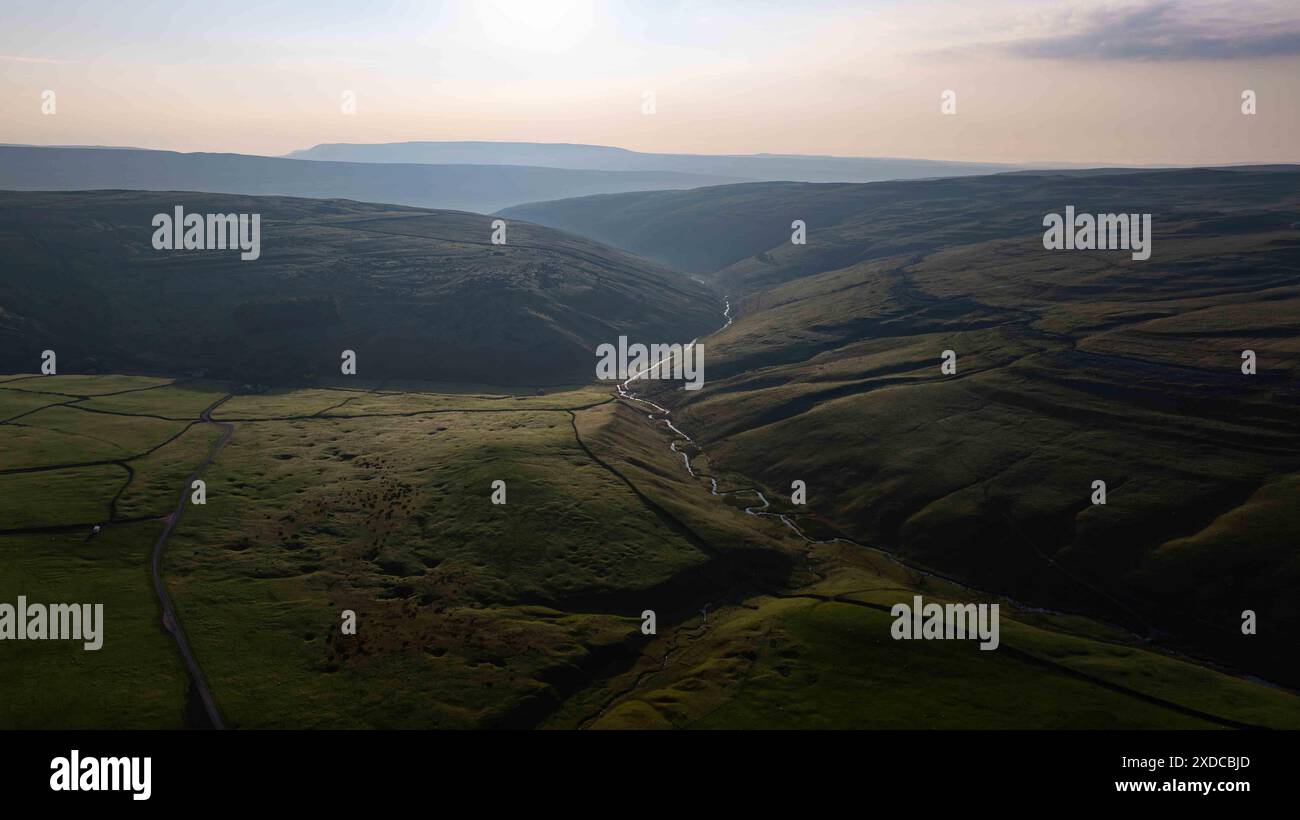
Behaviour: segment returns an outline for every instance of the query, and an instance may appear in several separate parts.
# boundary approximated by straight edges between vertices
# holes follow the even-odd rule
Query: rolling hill
[[[509,210],[577,231],[589,214],[606,214],[588,233],[672,261],[688,249],[739,310],[735,324],[706,340],[706,385],[696,393],[646,388],[709,457],[712,473],[758,483],[774,499],[788,498],[792,480],[807,481],[809,505],[797,512],[812,533],[837,533],[899,552],[917,563],[1040,605],[1086,611],[1145,635],[1294,683],[1300,680],[1296,649],[1296,494],[1300,471],[1300,178],[1294,167],[1097,174],[1027,175],[853,186],[740,185],[661,196],[642,194],[554,203]],[[1155,229],[1152,258],[1136,262],[1127,251],[1045,251],[1042,216],[1070,204],[1085,212],[1152,212]],[[1239,627],[1247,609],[1273,628],[1246,636]],[[788,223],[808,218],[808,244],[790,244]],[[1244,350],[1258,355],[1258,374],[1242,374]],[[1094,480],[1109,488],[1105,506],[1091,503]],[[955,375],[939,369],[945,349],[958,356]]]
[[[526,204],[502,210],[503,215],[553,227],[610,244],[692,273],[709,274],[724,289],[747,292],[802,276],[900,253],[917,252],[1034,232],[1041,234],[1043,215],[1073,204],[1079,212],[1149,212],[1161,215],[1222,207],[1236,211],[1271,211],[1262,218],[1283,224],[1292,220],[1285,211],[1298,177],[1296,166],[1209,169],[1119,170],[1029,172],[962,178],[851,184],[758,183],[704,187],[687,191],[633,192]],[[804,246],[791,245],[791,222],[804,220],[809,238]]]
[[[623,334],[669,343],[717,328],[720,303],[708,289],[681,275],[595,243],[524,223],[509,225],[506,245],[492,245],[489,216],[350,202],[172,192],[119,192],[0,193],[0,245],[9,262],[0,290],[0,363],[18,372],[36,372],[42,350],[55,349],[62,372],[196,372],[245,381],[297,381],[340,373],[341,350],[357,352],[358,374],[371,378],[414,378],[509,384],[587,383],[594,377],[594,348]],[[260,213],[261,257],[244,262],[234,250],[154,250],[151,219],[180,205],[189,213]]]

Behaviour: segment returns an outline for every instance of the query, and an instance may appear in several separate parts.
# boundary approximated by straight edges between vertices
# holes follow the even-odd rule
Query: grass
[[[998,729],[1031,726],[1047,729],[1212,728],[1211,724],[1178,715],[1011,658],[1004,653],[980,651],[975,643],[952,641],[905,643],[888,637],[892,618],[886,613],[845,604],[803,601],[772,604],[782,611],[770,614],[761,607],[753,624],[726,625],[732,629],[748,629],[758,657],[746,671],[736,696],[691,724],[696,728],[767,728]],[[691,678],[670,689],[648,692],[645,698],[656,705],[673,703],[676,690],[690,686]],[[712,670],[705,663],[695,673],[707,678]],[[759,622],[769,631],[759,639]]]
[[[24,376],[20,375],[6,376],[1,388],[9,390],[55,393],[68,397],[91,396],[100,396],[164,386],[173,383],[171,378],[125,375],[42,375]]]
[[[21,593],[32,603],[103,603],[103,647],[97,651],[85,651],[77,641],[6,641],[1,647],[6,657],[0,668],[0,726],[10,729],[56,729],[175,728],[183,724],[187,678],[171,637],[162,628],[148,572],[148,554],[160,527],[154,522],[107,527],[92,539],[87,532],[47,535],[0,536],[0,600],[13,604]]]
[[[166,572],[193,647],[227,721],[236,726],[458,726],[509,723],[554,696],[551,686],[631,637],[647,591],[689,571],[703,560],[696,548],[665,528],[621,485],[577,448],[567,411],[525,409],[541,401],[530,397],[490,403],[502,411],[238,423],[236,433],[207,474],[208,505],[188,508],[168,550]],[[355,639],[338,634],[341,610],[354,609],[361,625]],[[507,481],[507,506],[490,504],[491,482]],[[548,400],[563,407],[589,402],[591,395],[561,396]]]
[[[197,419],[202,411],[226,394],[228,387],[217,383],[197,381],[185,381],[147,390],[98,396],[78,404],[82,407],[107,412],[140,415],[153,415],[176,419]]]
[[[161,444],[184,430],[187,423],[135,416],[106,415],[59,406],[45,408],[23,418],[0,427],[0,450],[6,454],[4,469],[97,461],[118,460],[141,454]]]
[[[1260,179],[1218,174],[1198,183],[1192,174],[1167,180],[1159,256],[1142,265],[1119,253],[1044,253],[1037,233],[1002,234],[1003,219],[1028,207],[1018,200],[980,234],[961,216],[969,202],[934,202],[936,228],[958,230],[947,242],[925,234],[920,214],[899,222],[908,203],[874,203],[813,235],[807,248],[771,245],[770,260],[748,258],[715,274],[731,291],[740,315],[732,326],[706,339],[710,376],[703,390],[692,393],[647,387],[708,452],[711,470],[748,478],[774,499],[787,497],[791,480],[807,481],[818,530],[887,546],[916,563],[1047,607],[1066,608],[1169,637],[1186,650],[1294,686],[1300,678],[1296,640],[1300,611],[1291,601],[1297,573],[1287,549],[1289,479],[1300,471],[1296,331],[1300,326],[1294,227],[1274,198],[1293,196]],[[1031,203],[1059,184],[1091,197],[1124,182],[1045,182],[1025,195]],[[1027,185],[1024,180],[926,182],[927,187],[990,190]],[[1243,610],[1265,613],[1276,629],[1250,637],[1239,633]],[[1223,212],[1279,206],[1268,218],[1244,218],[1225,228]],[[1240,352],[1249,347],[1259,355],[1259,375],[1242,376]],[[959,355],[956,376],[941,374],[938,356],[948,348]],[[1107,505],[1090,504],[1094,480],[1108,484]],[[886,239],[877,233],[891,223],[902,232]],[[1222,194],[1212,209],[1194,207]]]
[[[1149,650],[1121,630],[1085,618],[1016,610],[1004,598],[1003,652],[980,652],[968,643],[891,641],[887,614],[848,601],[883,607],[917,593],[949,600],[983,600],[988,596],[907,568],[883,555],[843,544],[807,545],[776,522],[749,516],[686,475],[659,422],[609,397],[604,388],[457,394],[417,385],[410,393],[306,389],[251,397],[240,411],[290,419],[237,417],[233,436],[204,473],[208,504],[187,505],[165,551],[164,575],[179,617],[225,721],[232,727],[462,728],[495,726],[606,727],[1192,727],[1218,724],[1160,705],[1160,701],[1251,724],[1294,727],[1300,712],[1293,695]],[[0,598],[105,603],[106,648],[91,654],[62,641],[5,645],[16,661],[0,667],[0,727],[178,727],[187,723],[186,676],[151,589],[148,558],[160,521],[108,525],[97,537],[83,531],[0,536]],[[0,529],[104,520],[115,495],[118,517],[161,517],[172,509],[184,478],[203,460],[220,429],[197,423],[151,453],[117,464],[0,474]],[[182,423],[61,408],[25,430],[46,440],[22,454],[37,466],[86,458],[81,439],[119,436],[118,451],[144,450]],[[208,382],[123,394],[112,412],[184,416],[229,386]],[[659,635],[641,635],[640,612],[658,612]],[[507,481],[507,506],[490,504],[491,482]],[[344,609],[357,613],[358,635],[339,633]],[[325,399],[353,399],[334,412],[315,416]],[[1253,502],[1277,505],[1286,484]],[[1125,691],[1070,676],[1071,670]]]
[[[36,410],[65,401],[73,401],[71,397],[39,393],[24,392],[12,389],[5,389],[0,383],[0,421],[7,421],[12,420]]]
[[[117,464],[74,468],[27,474],[0,475],[0,518],[5,529],[28,528],[59,525],[71,522],[108,522],[110,515],[110,502],[129,478],[127,470]]]
[[[145,456],[128,462],[133,469],[132,479],[123,489],[117,500],[116,513],[119,518],[130,518],[165,515],[174,509],[183,481],[204,458],[219,436],[219,430],[210,425],[194,425],[165,446]]]
[[[880,555],[841,543],[817,546],[809,556],[819,579],[782,597],[756,596],[738,606],[695,617],[647,647],[640,663],[608,684],[618,694],[611,702],[575,699],[573,713],[560,713],[561,720],[588,719],[590,728],[1092,728],[1223,728],[1223,720],[1277,728],[1300,727],[1300,696],[1155,652],[1125,632],[1072,617],[1025,610],[1002,598],[999,650],[982,651],[971,641],[896,641],[890,638],[890,606],[920,593],[928,601],[970,601],[979,596],[955,583],[919,574]],[[1188,715],[1174,706],[1205,713]]]
[[[214,419],[270,419],[289,416],[309,416],[326,411],[345,402],[351,402],[363,394],[333,389],[275,389],[264,393],[240,395],[235,395],[212,414]]]

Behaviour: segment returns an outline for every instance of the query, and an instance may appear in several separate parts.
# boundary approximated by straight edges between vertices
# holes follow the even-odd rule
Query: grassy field
[[[87,531],[0,536],[0,575],[4,601],[12,605],[20,593],[33,603],[102,603],[104,607],[104,644],[98,651],[85,651],[77,641],[6,641],[0,647],[5,662],[0,664],[0,726],[15,729],[108,728],[176,728],[184,725],[186,674],[171,638],[161,627],[148,569],[148,555],[161,526],[156,521],[110,526],[92,539]]]
[[[206,470],[207,505],[187,504],[164,552],[163,575],[200,668],[228,727],[298,727],[697,727],[1300,727],[1300,698],[1172,656],[1105,622],[1029,609],[911,569],[881,552],[841,543],[810,545],[773,520],[745,515],[741,498],[712,496],[706,481],[688,476],[662,425],[601,387],[494,391],[484,386],[366,384],[362,389],[316,388],[230,395],[213,414],[235,432]],[[173,727],[203,725],[188,692],[188,679],[151,587],[148,554],[189,473],[201,462],[221,431],[198,413],[241,387],[214,382],[85,377],[0,379],[0,403],[41,397],[24,418],[0,424],[0,436],[25,433],[12,462],[0,466],[0,600],[105,603],[105,649],[87,653],[65,641],[0,644],[0,727]],[[982,653],[972,643],[890,641],[888,607],[919,593],[937,600],[999,602],[1004,612],[1001,649]],[[659,634],[642,635],[640,615],[655,609]],[[357,635],[340,633],[342,611],[357,613]],[[506,481],[507,504],[490,503],[495,480]],[[1286,485],[1251,502],[1276,505]],[[723,472],[719,478],[743,487],[744,474]],[[710,468],[710,458],[696,452],[696,469]]]

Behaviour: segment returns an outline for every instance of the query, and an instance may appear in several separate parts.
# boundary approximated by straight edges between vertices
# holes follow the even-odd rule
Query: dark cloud
[[[1083,60],[1128,60],[1167,61],[1251,59],[1300,55],[1300,19],[1264,21],[1246,19],[1250,8],[1245,4],[1230,4],[1221,13],[1210,15],[1170,1],[1092,16],[1085,30],[1019,42],[1005,47],[1012,53],[1025,57]]]

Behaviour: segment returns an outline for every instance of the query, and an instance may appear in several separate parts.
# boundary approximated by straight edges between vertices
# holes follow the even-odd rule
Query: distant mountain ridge
[[[288,158],[385,164],[390,163],[434,164],[511,164],[543,167],[610,171],[669,172],[724,176],[744,181],[859,182],[986,174],[1024,169],[1025,165],[939,161],[920,159],[771,154],[727,155],[644,153],[616,147],[583,144],[473,141],[415,141],[377,144],[323,144],[288,154]]]
[[[597,194],[647,190],[681,189],[740,181],[729,177],[664,171],[613,171],[484,164],[396,165],[296,160],[237,154],[194,153],[118,148],[85,148],[0,146],[0,189],[38,191],[73,190],[182,190],[216,193],[342,199],[484,213],[527,202]]]

